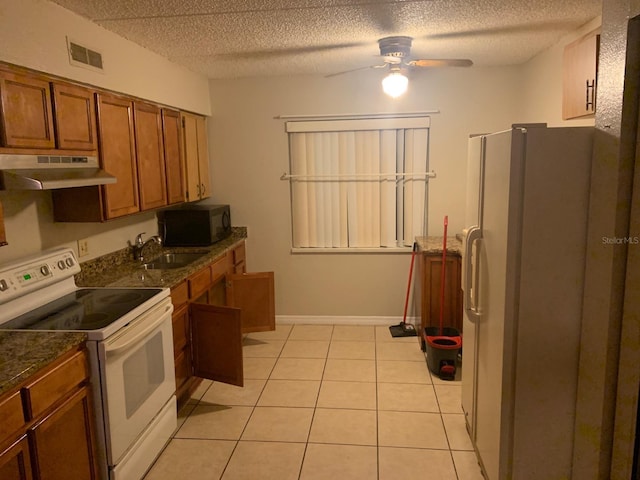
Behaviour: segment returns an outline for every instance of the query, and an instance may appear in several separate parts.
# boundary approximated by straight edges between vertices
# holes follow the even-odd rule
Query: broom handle
[[[448,216],[444,216],[444,235],[443,244],[442,259],[441,274],[440,303],[440,317],[439,321],[440,333],[441,337],[443,334],[443,322],[444,312],[445,290],[445,280],[446,258],[447,232],[448,220]]]
[[[409,276],[407,290],[404,310],[403,319],[403,324],[406,324],[406,320],[409,298],[410,291],[414,261],[417,248],[417,244],[415,241],[412,248],[412,254],[411,259]]]

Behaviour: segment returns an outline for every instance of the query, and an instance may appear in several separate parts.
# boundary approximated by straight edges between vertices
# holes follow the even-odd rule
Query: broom
[[[409,276],[406,297],[403,317],[403,321],[399,324],[390,326],[389,329],[392,337],[406,337],[417,336],[414,325],[406,323],[407,312],[408,306],[412,275],[415,257],[417,250],[417,243],[414,241],[412,252]]]

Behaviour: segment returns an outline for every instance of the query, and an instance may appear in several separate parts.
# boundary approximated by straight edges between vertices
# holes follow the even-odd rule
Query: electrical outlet
[[[78,240],[78,256],[81,257],[85,256],[89,254],[88,241],[88,239],[80,239],[82,240]]]

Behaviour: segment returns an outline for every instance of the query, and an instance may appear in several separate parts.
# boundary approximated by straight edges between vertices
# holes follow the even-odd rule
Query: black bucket
[[[451,327],[444,327],[441,334],[439,327],[425,327],[427,363],[430,371],[444,380],[452,380],[455,378],[457,357],[462,346],[462,340],[458,330]]]

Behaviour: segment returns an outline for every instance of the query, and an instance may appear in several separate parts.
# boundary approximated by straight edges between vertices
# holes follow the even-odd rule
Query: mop
[[[409,275],[405,304],[403,317],[403,321],[399,324],[390,326],[389,329],[392,337],[406,337],[417,336],[417,334],[414,325],[406,323],[407,312],[410,292],[413,268],[417,247],[417,243],[414,242],[412,252]]]

